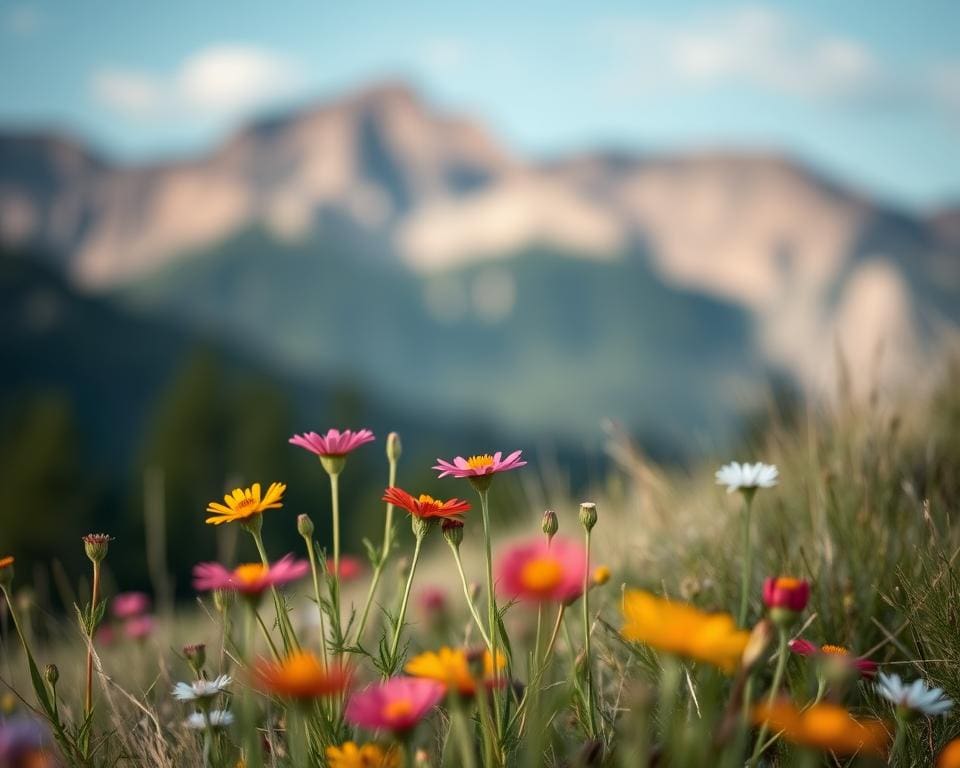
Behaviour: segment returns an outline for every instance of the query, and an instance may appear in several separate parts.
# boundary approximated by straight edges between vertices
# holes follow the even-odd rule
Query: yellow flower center
[[[802,583],[800,579],[789,577],[779,577],[776,581],[777,587],[784,589],[795,589],[801,586]]]
[[[821,652],[828,655],[845,656],[849,656],[849,650],[841,646],[826,644],[821,647]]]
[[[491,454],[484,454],[482,455],[478,455],[472,456],[467,459],[467,463],[470,468],[475,470],[491,466],[495,463]]]
[[[534,592],[547,592],[559,585],[563,577],[563,569],[560,563],[552,557],[543,556],[532,559],[524,565],[520,575],[521,583],[528,589]]]
[[[251,497],[246,497],[236,503],[235,511],[240,511],[244,510],[257,503],[255,499]]]
[[[611,576],[610,568],[606,566],[599,566],[594,570],[592,578],[594,583],[599,586],[606,584],[609,580]]]
[[[233,574],[236,580],[247,585],[255,583],[266,575],[267,570],[265,566],[259,563],[243,564],[236,567]]]
[[[322,668],[316,657],[309,653],[301,652],[289,656],[282,664],[282,672],[285,677],[290,680],[299,681],[309,680],[323,674]]]
[[[413,706],[409,699],[398,699],[388,702],[384,705],[382,713],[384,717],[389,720],[402,718],[410,715],[413,711]]]
[[[442,507],[442,503],[427,494],[421,494],[418,499],[418,502],[423,506],[430,506],[436,508]]]

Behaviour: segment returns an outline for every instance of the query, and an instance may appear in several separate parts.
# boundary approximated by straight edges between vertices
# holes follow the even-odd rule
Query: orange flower
[[[386,489],[382,500],[405,510],[415,517],[424,519],[457,517],[471,508],[470,503],[455,498],[445,501],[440,501],[426,494],[421,494],[417,499],[399,487],[391,487]]]
[[[0,559],[0,569],[6,568],[13,565],[16,559],[12,556],[6,556]]]
[[[943,749],[937,759],[936,768],[960,768],[960,737],[948,743]]]
[[[889,743],[889,732],[883,721],[872,718],[858,720],[842,707],[828,703],[820,703],[801,711],[788,699],[781,699],[770,705],[762,704],[754,708],[753,719],[758,724],[766,722],[771,731],[780,732],[788,740],[799,745],[846,755],[861,753],[884,755]]]
[[[262,661],[258,664],[255,674],[261,688],[266,691],[284,697],[296,699],[307,699],[332,695],[342,692],[348,686],[349,676],[342,670],[327,670],[312,652],[298,650],[279,662]]]
[[[349,741],[337,746],[329,746],[326,750],[327,765],[331,768],[401,768],[401,752],[394,746],[386,749],[375,744],[370,743],[359,746],[355,743]]]
[[[448,692],[454,690],[465,696],[472,696],[476,690],[477,683],[471,671],[467,652],[461,649],[454,649],[444,646],[436,652],[425,652],[414,657],[403,667],[409,675],[435,680],[447,686]],[[483,676],[488,685],[492,685],[494,675],[492,657],[489,651],[483,651]],[[506,658],[498,651],[498,669],[503,669],[506,665]]]
[[[215,513],[213,517],[207,518],[205,523],[217,525],[225,522],[244,521],[269,509],[274,509],[282,507],[281,499],[286,488],[285,484],[274,482],[269,487],[265,496],[261,497],[261,487],[259,483],[255,483],[248,489],[235,488],[232,493],[224,496],[225,505],[217,502],[209,502],[206,512]]]

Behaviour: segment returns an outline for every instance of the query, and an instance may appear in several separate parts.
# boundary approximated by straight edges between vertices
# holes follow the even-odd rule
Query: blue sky
[[[111,155],[132,160],[201,151],[253,113],[322,99],[375,79],[405,79],[442,107],[470,113],[488,125],[513,151],[539,157],[594,147],[632,148],[647,152],[724,145],[784,149],[845,180],[905,206],[922,207],[960,199],[960,3],[932,0],[911,4],[886,0],[776,3],[613,2],[609,3],[513,2],[320,2],[313,0],[206,2],[121,2],[117,0],[0,0],[0,124],[62,127],[84,136]]]

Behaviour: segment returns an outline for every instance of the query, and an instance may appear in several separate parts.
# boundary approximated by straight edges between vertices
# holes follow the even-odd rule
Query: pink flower
[[[324,436],[314,432],[295,435],[289,439],[289,443],[306,449],[320,456],[344,456],[364,444],[373,441],[375,437],[371,430],[363,429],[354,432],[348,429],[341,432],[336,429],[331,429]]]
[[[427,587],[420,592],[418,596],[418,603],[419,609],[423,615],[429,619],[433,619],[445,612],[447,608],[447,592],[438,587]]]
[[[123,626],[124,632],[128,638],[135,640],[142,640],[148,637],[155,630],[155,621],[153,617],[148,615],[140,615],[132,618],[125,622]]]
[[[364,571],[364,564],[359,558],[349,555],[341,555],[339,563],[339,571],[338,575],[341,582],[348,582],[358,577]],[[334,562],[332,558],[326,558],[326,569],[328,573],[334,573]]]
[[[875,676],[877,669],[877,663],[865,658],[851,656],[849,650],[841,646],[827,644],[819,648],[812,643],[802,638],[798,638],[789,642],[790,651],[802,656],[815,657],[823,663],[838,663],[843,666],[856,670],[860,675],[870,678]]]
[[[465,459],[460,456],[455,457],[452,463],[438,458],[438,464],[432,468],[440,471],[440,478],[451,476],[458,478],[466,478],[483,476],[506,471],[525,466],[526,462],[520,459],[522,451],[518,450],[510,454],[504,459],[502,453],[475,455]]]
[[[126,619],[141,615],[149,611],[151,603],[149,596],[142,592],[125,592],[117,595],[112,599],[111,608],[114,616],[119,619]]]
[[[103,624],[97,628],[95,635],[95,641],[97,645],[104,646],[110,646],[115,642],[116,638],[113,627],[108,624]]]
[[[549,546],[543,538],[516,544],[501,555],[497,565],[498,579],[497,590],[509,599],[516,598],[540,602],[545,601],[569,602],[581,595],[586,568],[586,551],[580,544],[569,539],[555,538]]]
[[[273,563],[269,568],[260,563],[242,564],[231,570],[215,562],[199,563],[193,569],[195,590],[206,591],[220,589],[237,591],[246,595],[258,595],[271,586],[276,586],[300,579],[309,572],[310,568],[308,561],[297,561],[291,553]]]
[[[372,730],[384,728],[400,734],[412,729],[440,702],[445,692],[444,685],[434,680],[410,677],[395,677],[352,695],[345,710],[345,719],[352,724]]]

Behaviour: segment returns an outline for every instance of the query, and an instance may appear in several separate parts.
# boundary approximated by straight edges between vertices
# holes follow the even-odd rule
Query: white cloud
[[[292,94],[301,83],[301,75],[297,67],[284,57],[264,49],[242,45],[212,45],[187,57],[173,72],[161,75],[119,68],[106,68],[95,73],[92,82],[93,95],[101,104],[122,114],[140,118],[175,117],[186,115],[225,116],[238,114]]]
[[[618,86],[639,91],[720,86],[728,84],[749,86],[770,92],[787,94],[811,101],[823,101],[854,98],[873,98],[886,86],[885,75],[875,53],[862,42],[817,30],[773,8],[762,6],[744,6],[722,12],[665,22],[632,19],[604,23],[598,31],[604,42],[612,43],[616,65],[628,73]]]

